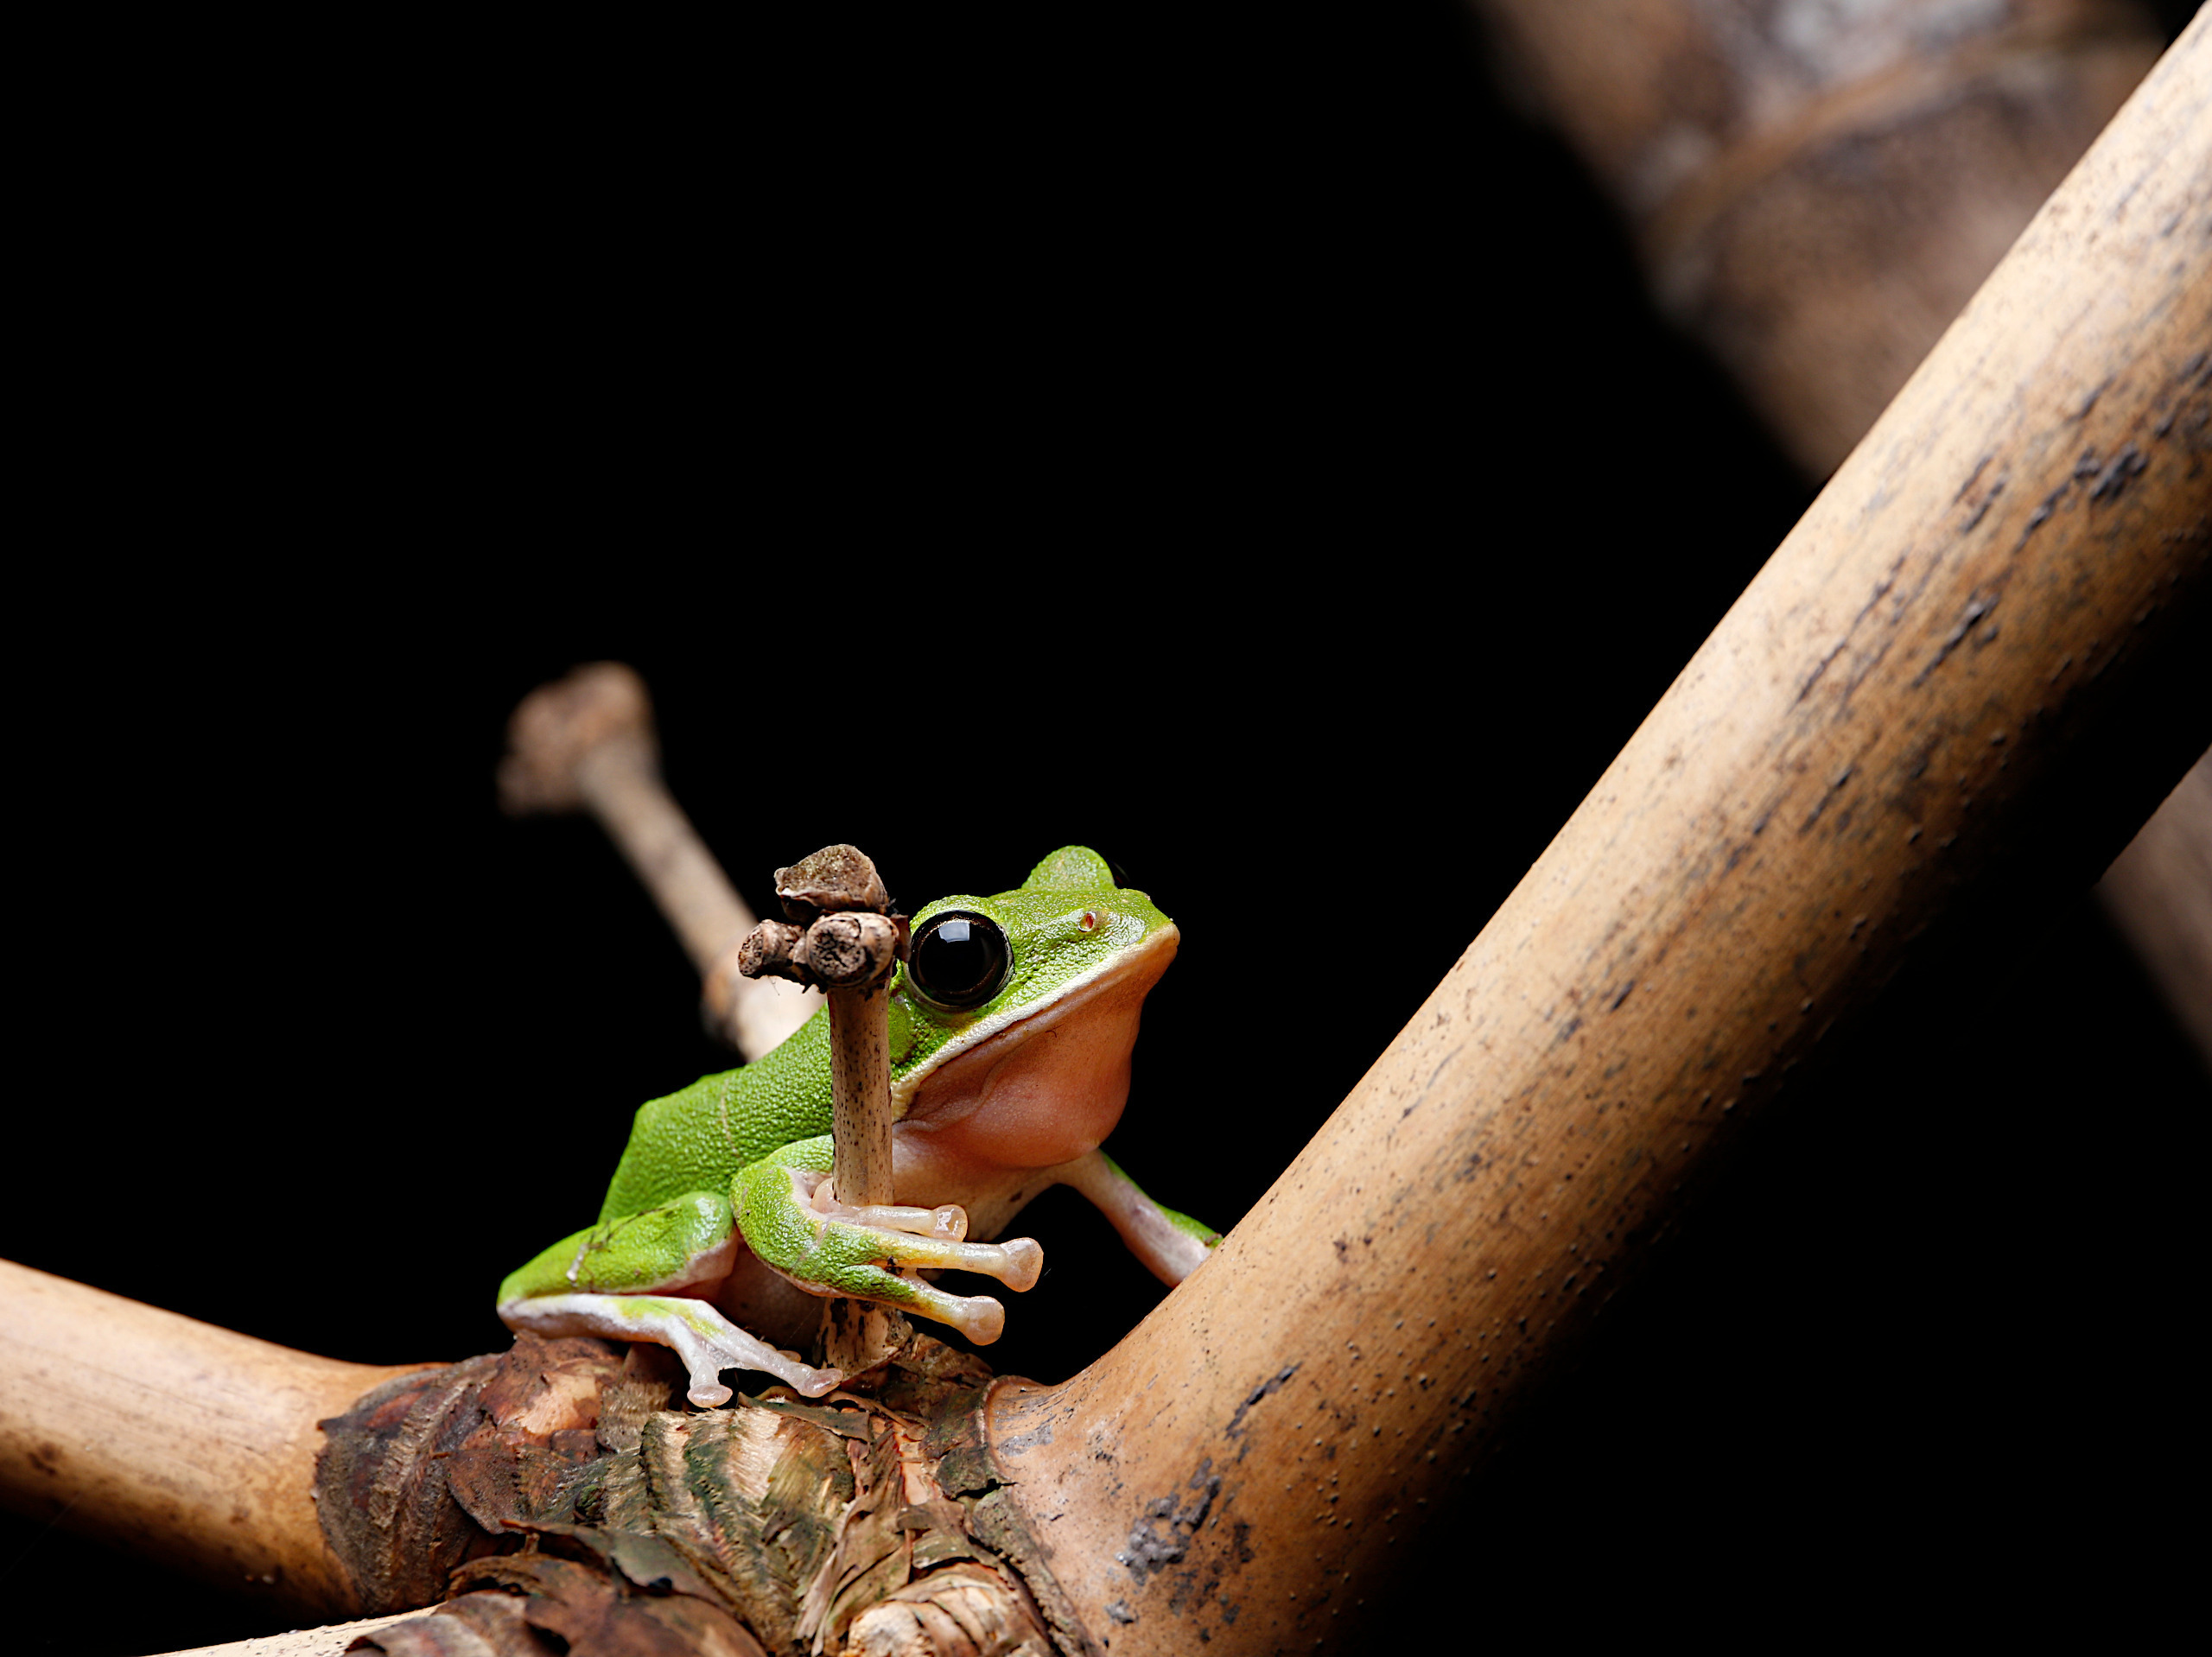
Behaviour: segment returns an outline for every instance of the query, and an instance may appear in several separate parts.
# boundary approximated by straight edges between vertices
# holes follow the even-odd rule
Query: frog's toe
[[[989,1276],[1018,1292],[1025,1292],[1037,1283],[1044,1268],[1041,1246],[1032,1238],[1014,1238],[1001,1243],[976,1243],[925,1237],[900,1232],[876,1231],[866,1239],[879,1258],[890,1260],[898,1268],[958,1270]]]
[[[843,1380],[841,1371],[815,1369],[736,1326],[709,1304],[684,1297],[578,1294],[523,1298],[501,1304],[500,1313],[512,1327],[551,1336],[586,1334],[665,1344],[676,1353],[690,1374],[687,1395],[695,1405],[712,1408],[728,1403],[733,1394],[720,1380],[721,1371],[738,1368],[770,1374],[809,1397],[821,1397]]]
[[[722,1369],[742,1368],[772,1375],[807,1397],[820,1397],[841,1383],[843,1372],[815,1368],[733,1326],[726,1330],[702,1333],[684,1326],[672,1343],[690,1373],[690,1386],[687,1396],[695,1406],[716,1408],[729,1402],[733,1392],[719,1381]]]
[[[794,1190],[803,1205],[831,1220],[865,1228],[911,1234],[942,1241],[958,1242],[966,1238],[969,1222],[964,1208],[950,1203],[931,1208],[895,1204],[846,1205],[836,1195],[834,1176],[822,1179],[809,1196],[800,1176],[794,1174]]]
[[[870,1297],[954,1328],[977,1346],[995,1343],[1005,1332],[1006,1313],[999,1300],[988,1296],[961,1296],[948,1292],[909,1270],[893,1273],[884,1286],[892,1292]]]
[[[990,1345],[1002,1336],[1006,1323],[1004,1307],[991,1297],[960,1297],[940,1292],[921,1310],[938,1321],[950,1324],[976,1345]]]
[[[899,1205],[875,1205],[836,1210],[836,1218],[864,1228],[893,1231],[944,1242],[960,1242],[966,1237],[969,1222],[965,1209],[957,1204],[945,1204],[931,1209]]]

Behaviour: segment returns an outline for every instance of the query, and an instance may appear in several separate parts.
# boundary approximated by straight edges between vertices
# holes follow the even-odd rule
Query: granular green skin
[[[827,1135],[833,1126],[827,1009],[818,1012],[781,1044],[749,1066],[704,1076],[677,1092],[648,1101],[638,1109],[631,1137],[601,1205],[601,1222],[650,1209],[684,1193],[705,1190],[726,1190],[737,1171],[793,1143]]]

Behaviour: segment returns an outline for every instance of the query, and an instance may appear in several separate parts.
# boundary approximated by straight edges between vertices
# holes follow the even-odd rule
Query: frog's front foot
[[[873,1235],[880,1246],[876,1257],[906,1269],[957,1269],[992,1277],[1018,1292],[1034,1287],[1043,1270],[1042,1247],[1031,1238],[1015,1238],[1001,1243],[967,1243],[968,1218],[958,1204],[944,1204],[933,1209],[899,1205],[847,1206],[836,1196],[834,1179],[793,1172],[793,1197],[829,1229]]]
[[[755,1251],[798,1286],[818,1295],[841,1295],[869,1300],[950,1324],[978,1345],[993,1343],[1004,1332],[1005,1310],[990,1296],[955,1296],[918,1275],[923,1270],[962,1270],[989,1276],[1020,1292],[1034,1286],[1043,1272],[1043,1250],[1034,1240],[1023,1238],[996,1243],[967,1242],[965,1210],[950,1204],[934,1209],[888,1205],[852,1206],[838,1201],[830,1179],[805,1170],[790,1170],[789,1216],[799,1222],[772,1245]]]
[[[874,1205],[855,1206],[843,1204],[836,1196],[834,1175],[817,1178],[803,1171],[794,1175],[794,1193],[816,1212],[850,1223],[893,1230],[951,1241],[962,1241],[966,1236],[969,1222],[963,1207],[948,1203],[931,1209],[908,1205]]]

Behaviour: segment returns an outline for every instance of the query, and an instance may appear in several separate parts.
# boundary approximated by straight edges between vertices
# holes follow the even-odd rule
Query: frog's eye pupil
[[[1007,976],[1010,957],[1004,932],[990,917],[965,911],[950,911],[927,922],[913,941],[907,971],[915,988],[928,1000],[945,1008],[963,1009],[981,1005],[997,994]]]

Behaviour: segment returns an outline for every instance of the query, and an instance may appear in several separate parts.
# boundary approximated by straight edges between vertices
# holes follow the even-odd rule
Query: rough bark
[[[677,1388],[651,1357],[627,1362],[604,1343],[521,1336],[511,1352],[394,1381],[332,1421],[320,1476],[334,1548],[352,1570],[359,1602],[375,1607],[448,1601],[433,1615],[368,1632],[359,1647],[401,1657],[459,1651],[537,1655],[543,1635],[613,1657],[669,1651],[1033,1654],[1086,1650],[1080,1630],[1005,1496],[982,1434],[979,1411],[991,1374],[982,1363],[923,1337],[893,1362],[879,1396],[804,1402],[781,1388],[713,1411],[670,1409]]]

